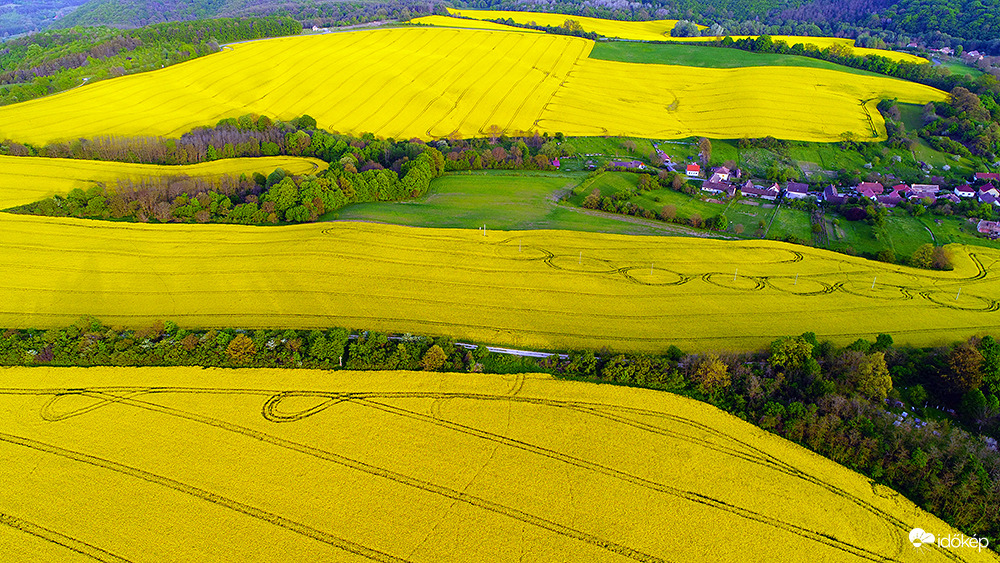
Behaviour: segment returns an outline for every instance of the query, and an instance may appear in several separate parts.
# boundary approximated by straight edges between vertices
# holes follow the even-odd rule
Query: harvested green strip
[[[610,61],[651,64],[665,64],[712,68],[736,68],[752,66],[796,66],[835,70],[859,75],[880,76],[874,73],[804,56],[748,52],[737,49],[676,44],[661,44],[660,43],[618,42],[597,42],[590,54],[590,58]]]

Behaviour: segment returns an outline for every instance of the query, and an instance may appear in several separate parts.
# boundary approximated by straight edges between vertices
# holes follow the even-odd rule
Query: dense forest
[[[0,7],[0,39],[5,39],[10,36],[42,30],[52,25],[58,18],[70,13],[87,0],[6,0]]]
[[[531,10],[624,20],[683,19],[720,29],[731,35],[749,34],[834,36],[858,39],[865,46],[904,46],[912,42],[931,48],[963,46],[966,51],[975,49],[1000,56],[1000,0],[649,0],[630,2],[610,0],[453,0],[454,6],[482,9]],[[0,9],[0,34],[8,35],[50,27],[95,26],[104,25],[134,27],[172,21],[206,18],[277,14],[291,17],[307,26],[348,25],[383,20],[405,20],[415,16],[442,12],[444,3],[437,1],[392,0],[379,2],[324,0],[124,0],[89,0],[74,10],[81,0],[47,0],[36,5],[19,0]]]
[[[378,370],[415,370],[501,373],[548,372],[556,376],[665,390],[703,400],[866,475],[875,483],[887,485],[967,534],[990,537],[992,547],[1000,532],[1000,454],[996,451],[1000,428],[1000,344],[988,336],[936,348],[895,347],[891,335],[881,334],[872,341],[860,339],[843,348],[816,338],[815,334],[778,338],[767,349],[749,353],[688,354],[673,346],[660,355],[620,353],[607,350],[570,352],[567,357],[527,358],[491,353],[484,346],[458,345],[449,338],[406,335],[393,337],[381,333],[334,328],[319,330],[184,328],[168,321],[141,328],[109,327],[92,318],[81,318],[76,324],[52,330],[0,330],[0,365],[109,366],[165,366],[180,365]]]
[[[171,21],[224,17],[278,15],[291,17],[308,27],[314,26],[348,25],[381,20],[405,20],[414,16],[431,14],[441,3],[436,1],[392,0],[379,2],[322,0],[317,1],[234,0],[94,0],[89,0],[78,9],[55,23],[55,27],[112,25],[133,27]]]
[[[0,51],[0,105],[24,101],[103,79],[155,69],[219,51],[221,43],[301,33],[301,25],[287,17],[269,16],[250,18],[227,18],[158,24],[138,29],[122,30],[107,27],[77,28],[33,34],[4,42]]]

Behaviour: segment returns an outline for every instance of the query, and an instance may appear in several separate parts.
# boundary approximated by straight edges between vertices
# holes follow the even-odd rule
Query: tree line
[[[566,146],[557,144],[562,135],[511,138],[498,133],[491,138],[439,140],[428,144],[418,140],[402,141],[375,138],[371,133],[356,137],[317,130],[315,120],[307,115],[285,122],[249,114],[220,121],[216,126],[196,129],[178,139],[101,137],[96,139],[51,144],[39,149],[9,141],[0,145],[0,153],[165,164],[187,164],[227,158],[284,155],[317,157],[329,163],[326,169],[299,178],[279,169],[267,174],[195,178],[179,175],[120,179],[111,185],[98,184],[12,209],[14,213],[152,222],[217,222],[247,224],[307,223],[351,203],[403,200],[427,194],[431,181],[446,171],[490,169],[552,170],[552,159],[565,154]]]
[[[744,353],[687,354],[673,345],[660,354],[619,353],[607,349],[572,351],[567,357],[525,358],[491,353],[483,346],[460,347],[451,338],[404,335],[392,337],[384,333],[337,328],[309,330],[275,329],[188,329],[167,321],[140,328],[109,326],[87,316],[69,326],[47,330],[11,329],[0,332],[0,366],[171,366],[268,367],[371,370],[413,370],[506,373],[537,371],[564,377],[665,390],[703,400],[889,486],[968,535],[985,536],[994,541],[1000,534],[1000,454],[996,451],[1000,430],[1000,344],[991,336],[976,337],[947,346],[924,348],[895,346],[891,335],[880,334],[873,340],[861,339],[841,348],[810,333],[775,339],[766,349]]]

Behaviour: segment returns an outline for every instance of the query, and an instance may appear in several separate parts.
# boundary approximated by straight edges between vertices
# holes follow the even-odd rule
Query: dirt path
[[[632,216],[587,209],[570,206],[563,206],[564,209],[578,213],[587,215],[615,220],[617,221],[641,225],[662,231],[666,234],[685,236],[690,236],[704,238],[711,238],[735,240],[735,237],[729,237],[685,227],[680,225],[671,224],[658,221],[644,219]]]

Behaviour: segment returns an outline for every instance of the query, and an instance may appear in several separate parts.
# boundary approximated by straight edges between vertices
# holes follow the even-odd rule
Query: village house
[[[700,176],[701,169],[698,164],[689,164],[686,168],[686,175],[690,177],[696,177]]]
[[[980,220],[977,226],[977,231],[982,234],[984,234],[993,239],[1000,238],[1000,222],[994,221]]]
[[[985,55],[980,53],[977,49],[972,51],[964,52],[961,57],[967,62],[976,62],[983,59]]]
[[[914,199],[919,199],[930,198],[935,201],[940,188],[939,185],[929,184],[912,184],[909,198]]]
[[[986,203],[996,205],[1000,205],[1000,192],[996,187],[991,184],[987,184],[987,185],[980,187],[978,194],[978,201],[981,203]]]
[[[989,173],[979,172],[975,174],[974,179],[974,183],[977,182],[1000,181],[1000,173]]]
[[[860,195],[870,199],[875,200],[878,195],[882,195],[884,191],[884,187],[881,183],[875,182],[862,182],[855,188]]]
[[[716,168],[712,170],[712,178],[718,178],[722,181],[729,181],[731,172],[729,168],[724,166]]]
[[[952,203],[960,203],[961,199],[957,196],[951,193],[939,194],[937,200],[944,200],[948,201]]]
[[[876,201],[883,205],[887,207],[895,207],[905,199],[901,196],[895,191],[891,191],[884,194],[876,196]]]
[[[712,179],[704,182],[701,188],[704,191],[715,194],[723,195],[726,197],[734,197],[736,190],[736,186],[724,181],[716,181],[716,175],[713,175]]]
[[[954,191],[955,195],[961,198],[967,198],[974,197],[977,193],[975,189],[968,185],[963,185],[956,187]]]
[[[777,184],[767,187],[760,185],[756,185],[749,179],[745,184],[741,186],[741,193],[745,196],[760,198],[772,201],[776,200],[780,193],[780,189]]]
[[[803,199],[808,197],[808,185],[803,183],[791,182],[787,182],[785,190],[785,197],[792,199]]]
[[[824,190],[822,198],[826,203],[833,205],[841,205],[846,202],[848,196],[840,194],[835,186],[829,185]]]

